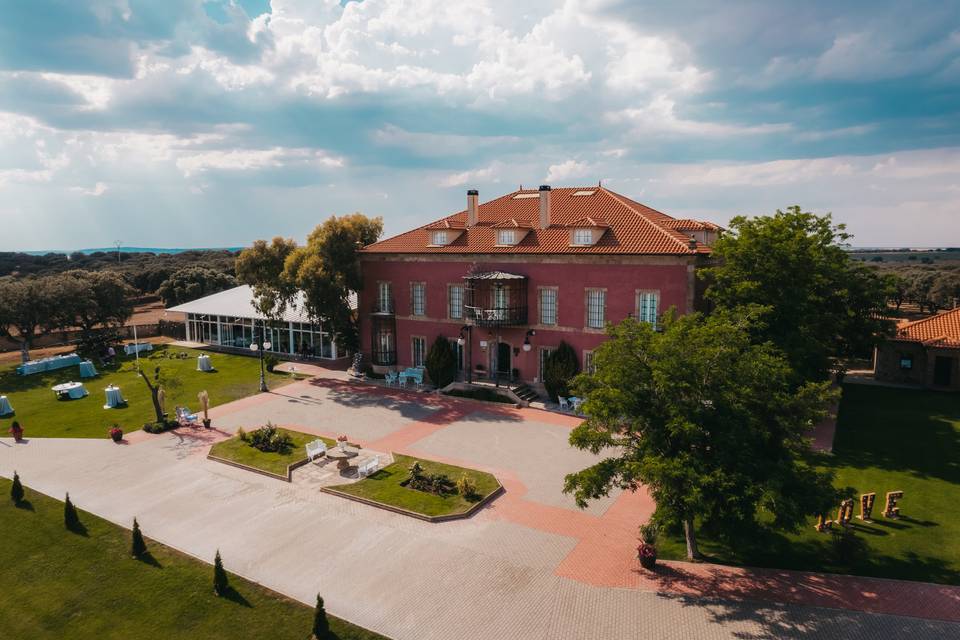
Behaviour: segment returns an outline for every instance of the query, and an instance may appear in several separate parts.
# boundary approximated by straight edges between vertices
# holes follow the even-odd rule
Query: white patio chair
[[[309,460],[312,461],[317,457],[324,455],[327,450],[326,444],[322,440],[318,439],[307,443],[306,448],[306,453]]]
[[[558,396],[560,410],[565,411],[570,410],[570,405],[567,398],[565,397]]]

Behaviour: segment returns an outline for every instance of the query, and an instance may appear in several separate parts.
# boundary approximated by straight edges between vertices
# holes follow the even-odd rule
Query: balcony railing
[[[499,327],[523,325],[528,324],[526,304],[517,306],[485,308],[470,306],[464,306],[466,317],[468,322],[480,327]]]
[[[395,306],[393,298],[382,298],[378,297],[374,301],[371,313],[383,315],[391,315],[395,314]]]

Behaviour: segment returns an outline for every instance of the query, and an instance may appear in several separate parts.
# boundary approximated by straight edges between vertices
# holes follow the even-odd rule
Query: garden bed
[[[278,431],[291,437],[292,445],[286,453],[268,452],[261,451],[242,440],[238,434],[226,440],[213,445],[208,455],[208,459],[246,469],[289,482],[293,470],[307,463],[305,447],[307,443],[320,438],[330,449],[335,445],[335,441],[331,439],[278,427]]]
[[[466,388],[452,385],[441,392],[445,395],[478,401],[509,405],[516,407],[519,406],[515,400],[504,393],[488,387],[479,387],[473,386]]]
[[[502,486],[496,478],[489,473],[398,454],[394,454],[394,462],[366,478],[351,484],[324,487],[322,491],[428,521],[439,522],[455,519],[468,518],[502,492]],[[456,493],[440,495],[405,487],[410,478],[409,467],[418,460],[425,474],[445,474],[455,483],[464,473],[477,490],[475,500],[470,500]]]

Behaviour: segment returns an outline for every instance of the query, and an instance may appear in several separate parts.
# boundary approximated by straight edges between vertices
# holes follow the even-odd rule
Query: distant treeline
[[[108,252],[96,252],[88,254],[77,252],[71,254],[55,253],[37,255],[15,252],[0,252],[0,277],[9,276],[16,278],[56,275],[73,270],[116,272],[141,295],[149,295],[157,293],[165,283],[179,273],[182,281],[185,272],[200,275],[205,282],[212,279],[217,275],[227,276],[222,278],[215,278],[219,287],[233,286],[237,252],[225,250],[196,250],[173,254],[137,253],[124,253]],[[203,294],[211,292],[204,289]]]

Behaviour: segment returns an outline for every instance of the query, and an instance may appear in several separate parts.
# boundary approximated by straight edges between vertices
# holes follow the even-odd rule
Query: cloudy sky
[[[762,214],[796,203],[849,224],[858,245],[960,246],[960,2],[713,1],[533,0],[210,0],[0,0],[0,250],[100,247],[121,239],[128,246],[232,246],[279,234],[301,239],[324,217],[356,210],[385,217],[387,232],[396,232],[463,208],[466,188],[479,188],[483,201],[524,185],[604,185],[673,215],[725,222],[734,214]]]

